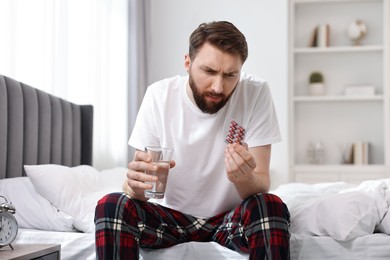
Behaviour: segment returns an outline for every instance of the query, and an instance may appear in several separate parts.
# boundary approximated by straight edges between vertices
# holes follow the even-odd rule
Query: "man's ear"
[[[186,53],[185,57],[185,61],[184,65],[187,72],[189,72],[190,67],[191,63],[191,59],[188,53],[187,55]]]

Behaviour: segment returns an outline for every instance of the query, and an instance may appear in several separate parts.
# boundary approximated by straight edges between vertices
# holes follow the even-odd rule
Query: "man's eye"
[[[236,74],[227,74],[226,77],[233,78],[237,77],[236,76]]]

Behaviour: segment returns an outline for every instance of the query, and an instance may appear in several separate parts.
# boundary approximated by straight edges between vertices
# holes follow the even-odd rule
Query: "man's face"
[[[185,66],[189,76],[189,84],[192,91],[196,104],[202,112],[212,114],[218,112],[229,100],[239,80],[242,63],[240,56],[225,53],[210,44],[205,43],[192,61],[187,54],[185,58]]]

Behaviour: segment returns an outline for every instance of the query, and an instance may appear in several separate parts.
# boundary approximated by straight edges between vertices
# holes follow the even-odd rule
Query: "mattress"
[[[18,234],[13,244],[61,244],[61,260],[77,260],[79,259],[88,260],[96,259],[95,254],[95,241],[94,233],[70,232],[49,231],[29,229],[20,228]]]
[[[290,249],[291,253],[291,259],[308,260],[316,259],[317,260],[328,260],[332,259],[343,260],[355,260],[368,259],[373,260],[386,259],[390,259],[390,252],[389,248],[390,242],[390,236],[386,234],[377,233],[375,234],[367,235],[348,241],[338,241],[326,236],[313,236],[301,234],[293,234],[290,241],[291,245]]]
[[[350,241],[338,242],[330,237],[322,236],[320,237],[301,234],[292,234],[291,239],[291,259],[307,260],[311,259],[322,260],[339,259],[337,260],[370,259],[390,259],[390,235],[376,233],[371,235],[360,237]],[[27,229],[20,229],[14,244],[32,244],[36,243],[61,244],[61,259],[66,260],[71,260],[80,259],[91,260],[95,259],[95,252],[94,233],[44,231]],[[168,249],[150,250],[141,250],[141,260],[182,260],[202,260],[207,259],[220,260],[224,259],[235,260],[248,260],[248,255],[238,253],[223,247],[215,243],[211,243],[189,242],[191,243],[180,244]]]
[[[96,259],[95,252],[95,240],[94,233],[70,232],[61,232],[26,229],[20,229],[17,237],[13,244],[61,244],[61,260],[89,260]],[[140,255],[140,260],[171,260],[173,259],[178,260],[182,259],[191,260],[202,260],[207,259],[220,260],[224,259],[239,260],[246,260],[250,257],[246,254],[241,254],[223,247],[216,243],[212,242],[213,243],[190,242],[191,243],[180,244],[168,249],[150,250],[141,250]]]

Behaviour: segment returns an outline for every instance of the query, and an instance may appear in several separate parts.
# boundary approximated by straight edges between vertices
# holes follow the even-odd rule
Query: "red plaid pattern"
[[[139,248],[164,248],[190,241],[208,242],[213,241],[238,252],[245,252],[250,254],[250,260],[269,259],[289,259],[289,220],[290,216],[287,208],[280,198],[272,194],[260,194],[252,196],[244,201],[236,208],[232,210],[207,219],[199,218],[156,204],[134,200],[124,194],[114,193],[105,196],[98,203],[95,214],[96,234],[96,251],[97,259],[139,259]]]

